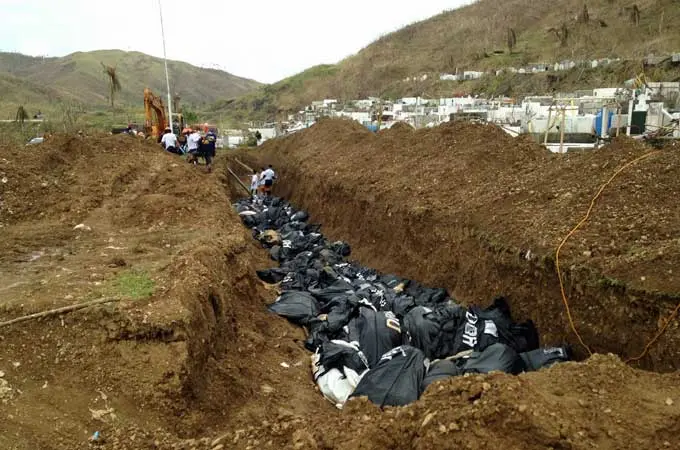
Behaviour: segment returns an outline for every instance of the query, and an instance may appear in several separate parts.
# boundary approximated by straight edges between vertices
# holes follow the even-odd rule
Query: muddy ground
[[[0,321],[92,299],[115,298],[118,302],[0,328],[0,449],[51,449],[390,448],[677,448],[680,429],[679,373],[651,373],[623,364],[615,355],[598,355],[582,363],[572,363],[516,377],[499,374],[458,378],[433,385],[421,400],[409,407],[380,410],[358,399],[339,411],[321,397],[311,381],[308,352],[302,348],[303,332],[264,310],[277,295],[258,281],[254,270],[272,265],[230,209],[230,187],[222,169],[209,174],[130,136],[78,138],[64,136],[34,148],[0,147]],[[331,123],[333,128],[319,128],[266,147],[264,157],[282,167],[280,189],[326,224],[326,232],[349,239],[362,262],[451,288],[461,300],[486,302],[511,280],[523,279],[524,298],[515,302],[516,315],[537,317],[546,344],[568,335],[558,306],[552,305],[554,283],[546,267],[482,240],[481,230],[491,233],[494,220],[466,226],[468,216],[433,216],[432,211],[456,212],[448,196],[473,199],[474,167],[485,163],[500,173],[513,163],[471,155],[464,171],[440,149],[408,168],[392,165],[398,155],[384,151],[402,140],[399,129],[379,137]],[[651,302],[644,313],[612,294],[610,302],[646,320],[664,308]],[[585,333],[593,323],[602,323],[609,313],[597,310],[579,322]],[[471,188],[466,196],[453,190],[454,183],[441,181],[443,174],[466,175],[457,185]],[[654,350],[648,364],[670,369],[664,353]],[[549,158],[522,141],[531,162]],[[418,190],[420,202],[405,204],[407,188]],[[674,326],[657,347],[667,349],[678,327]],[[451,246],[449,230],[470,229]],[[616,336],[629,336],[615,320]],[[364,139],[374,146],[372,152],[361,148]],[[380,139],[394,141],[382,150]],[[349,161],[361,154],[362,164]],[[89,441],[98,430],[99,440]]]

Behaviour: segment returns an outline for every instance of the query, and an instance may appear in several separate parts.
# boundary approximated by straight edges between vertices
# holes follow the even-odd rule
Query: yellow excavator
[[[161,137],[165,128],[171,126],[167,116],[165,106],[161,97],[154,94],[149,88],[145,88],[144,93],[145,119],[145,135],[157,138]],[[179,112],[173,114],[173,131],[180,135],[185,126],[183,114]]]
[[[161,97],[154,95],[152,91],[148,88],[145,88],[144,93],[145,125],[144,129],[146,136],[152,137],[157,139],[162,136],[163,132],[169,125],[164,104]]]

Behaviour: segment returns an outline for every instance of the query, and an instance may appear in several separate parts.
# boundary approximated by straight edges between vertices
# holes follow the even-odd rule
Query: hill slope
[[[533,2],[529,0],[481,0],[466,7],[446,12],[387,35],[350,57],[333,66],[324,66],[321,71],[315,68],[257,91],[236,101],[218,103],[214,109],[235,115],[261,117],[297,108],[313,100],[331,97],[345,99],[376,95],[434,94],[430,92],[431,81],[425,83],[403,82],[406,77],[424,73],[435,74],[460,70],[478,70],[522,65],[534,62],[552,62],[567,59],[589,59],[603,57],[640,58],[651,53],[660,54],[680,50],[680,11],[675,0],[563,0],[556,2]],[[512,53],[507,50],[507,38],[510,27],[516,34],[516,44]],[[568,38],[562,46],[553,28],[561,31],[564,25]],[[635,25],[632,17],[634,4],[639,12],[639,23]],[[584,20],[583,4],[587,4],[588,20]],[[456,85],[451,83],[448,87],[452,93]],[[493,56],[495,49],[503,52]]]
[[[0,53],[0,76],[3,84],[12,84],[12,89],[7,88],[7,96],[1,95],[0,109],[6,109],[9,103],[23,103],[36,108],[56,99],[73,100],[88,106],[104,106],[108,100],[107,80],[100,63],[116,66],[123,87],[116,100],[121,105],[141,105],[144,87],[149,87],[158,94],[166,91],[163,60],[138,52],[126,52],[118,50],[102,50],[90,52],[79,52],[57,58],[39,58],[13,53]],[[218,70],[200,68],[180,61],[168,61],[168,68],[174,91],[180,95],[184,104],[199,105],[209,103],[217,97],[228,97],[241,95],[258,87],[260,83]],[[50,95],[45,95],[46,89]]]

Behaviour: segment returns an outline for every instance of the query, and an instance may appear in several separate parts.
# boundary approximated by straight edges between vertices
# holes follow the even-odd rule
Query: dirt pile
[[[396,138],[408,136],[411,133],[415,131],[415,128],[408,124],[404,122],[398,122],[387,129],[379,130],[377,135],[383,137],[392,137]]]
[[[462,302],[484,303],[499,292],[509,296],[518,315],[535,320],[545,344],[577,343],[566,321],[554,264],[554,251],[561,240],[583,216],[597,190],[621,165],[651,150],[644,145],[623,139],[597,151],[553,155],[524,137],[512,138],[494,126],[458,123],[407,133],[377,135],[350,121],[328,120],[300,133],[268,143],[257,156],[246,155],[254,164],[271,163],[278,168],[282,179],[277,192],[310,211],[330,236],[347,239],[357,250],[355,254],[364,264],[449,289]],[[672,269],[680,260],[680,243],[671,231],[679,226],[674,200],[680,193],[680,180],[675,172],[679,155],[670,148],[628,169],[611,183],[593,210],[593,219],[565,246],[561,256],[570,302],[579,330],[595,352],[613,352],[626,357],[639,354],[678,302],[680,280]],[[644,367],[659,370],[678,369],[680,322],[677,317],[663,337],[642,361]]]
[[[0,167],[0,175],[7,180],[0,186],[3,201],[0,212],[3,223],[14,223],[21,220],[38,220],[55,219],[59,221],[73,223],[85,218],[87,214],[101,205],[105,199],[116,199],[122,197],[132,197],[137,203],[115,203],[109,207],[125,209],[125,216],[117,218],[121,225],[127,225],[126,219],[141,225],[154,220],[172,224],[192,214],[191,200],[199,196],[214,200],[223,195],[216,186],[199,183],[200,173],[189,172],[176,161],[168,164],[164,154],[158,154],[158,148],[143,141],[131,139],[126,135],[119,135],[106,138],[83,138],[60,135],[42,145],[19,149],[20,155],[13,148],[3,148],[3,153],[17,157],[4,158]],[[152,218],[137,215],[133,212],[142,206],[142,213],[148,214],[147,207],[152,203],[158,214]],[[146,204],[139,203],[142,199],[147,200]]]
[[[417,403],[404,407],[380,410],[365,399],[351,400],[335,420],[325,417],[288,417],[275,424],[261,423],[225,434],[221,441],[233,448],[293,448],[316,449],[329,448],[344,449],[515,448],[541,449],[552,448],[570,448],[574,449],[601,448],[632,449],[643,447],[656,448],[675,448],[680,442],[678,438],[680,411],[677,401],[678,374],[662,375],[642,372],[626,366],[614,356],[597,355],[586,362],[561,364],[550,369],[515,377],[503,374],[477,375],[453,378],[432,385]]]
[[[583,364],[568,364],[517,378],[501,375],[464,377],[433,385],[421,400],[407,407],[380,411],[363,401],[352,401],[340,413],[314,389],[302,332],[264,309],[277,295],[256,281],[255,270],[271,265],[232,212],[224,178],[218,173],[207,175],[151,145],[124,136],[57,139],[33,148],[0,147],[0,263],[0,320],[101,297],[121,297],[123,301],[0,329],[0,448],[73,450],[77,449],[378,448],[473,447],[590,448],[595,445],[614,448],[672,448],[678,446],[678,376],[647,373],[629,368],[613,357],[596,357]],[[379,138],[350,123],[331,122],[312,130],[327,147],[313,149],[314,140],[304,133],[284,141],[287,161],[301,165],[301,171],[285,165],[283,186],[315,208],[318,218],[329,217],[331,230],[351,238],[363,260],[424,276],[423,280],[443,279],[455,271],[454,284],[487,300],[493,293],[489,285],[525,276],[526,293],[536,294],[532,272],[543,270],[538,266],[515,273],[517,253],[497,254],[508,279],[488,259],[488,250],[471,230],[467,239],[449,215],[439,216],[418,197],[402,193],[404,167],[394,168],[391,161],[412,160],[383,152]],[[426,159],[413,165],[419,174],[431,173],[427,160],[437,161],[437,139],[450,139],[434,134],[420,147],[421,132],[411,132],[409,151],[432,147]],[[374,178],[351,182],[339,150],[375,163],[352,165],[360,176],[375,174]],[[549,157],[522,143],[529,166]],[[464,176],[463,168],[431,168]],[[636,311],[635,319],[647,319],[657,312]],[[478,262],[461,272],[462,257]],[[473,288],[472,273],[477,281],[487,268],[489,276]],[[546,305],[527,295],[524,305]],[[305,184],[289,183],[306,174]],[[410,184],[430,186],[430,178]],[[294,159],[293,147],[306,159]],[[95,442],[89,440],[95,431],[101,432]],[[476,156],[467,156],[471,168]]]
[[[124,136],[77,138],[64,135],[42,145],[24,148],[0,147],[0,263],[0,321],[93,299],[115,297],[122,301],[73,313],[0,328],[0,447],[25,450],[88,448],[88,438],[100,430],[102,448],[138,449],[152,444],[161,435],[176,443],[195,435],[203,436],[263,417],[274,420],[283,404],[291,411],[315,412],[328,408],[311,389],[298,389],[309,381],[305,351],[293,341],[304,336],[284,322],[272,319],[263,306],[273,295],[258,282],[254,271],[268,264],[231,209],[221,175],[209,175],[152,145]]]

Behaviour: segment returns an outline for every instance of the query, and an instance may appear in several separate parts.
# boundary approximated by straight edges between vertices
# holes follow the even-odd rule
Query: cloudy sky
[[[338,1],[318,0],[162,0],[168,58],[182,60],[198,65],[218,67],[235,74],[265,82],[273,82],[320,63],[334,63],[357,51],[381,35],[413,22],[465,4],[471,0],[394,0],[390,1],[342,0]],[[61,56],[77,51],[108,49],[136,50],[157,56],[163,56],[157,0],[116,0],[108,2],[100,0],[0,0],[0,50],[36,55]]]

